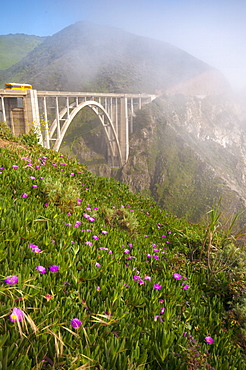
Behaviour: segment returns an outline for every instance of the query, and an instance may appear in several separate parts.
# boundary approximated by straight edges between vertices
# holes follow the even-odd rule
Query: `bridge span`
[[[113,167],[120,167],[127,162],[129,154],[129,134],[133,132],[133,119],[135,112],[155,99],[157,95],[141,94],[121,94],[101,93],[79,92],[45,91],[29,90],[23,91],[2,89],[0,92],[0,121],[5,121],[10,128],[13,134],[17,136],[29,132],[32,126],[34,127],[39,136],[40,143],[45,147],[58,151],[61,145],[65,135],[71,123],[80,110],[88,106],[98,117],[103,127],[106,139],[108,152],[108,164]]]

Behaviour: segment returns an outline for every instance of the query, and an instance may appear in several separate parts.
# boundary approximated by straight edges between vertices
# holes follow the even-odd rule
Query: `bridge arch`
[[[58,151],[61,145],[65,135],[72,121],[78,113],[80,111],[85,107],[89,107],[99,118],[104,130],[109,148],[111,157],[112,165],[122,166],[122,154],[117,134],[114,127],[113,123],[108,113],[102,105],[96,101],[92,100],[88,100],[79,104],[73,103],[69,105],[69,107],[64,108],[58,113],[57,111],[57,117],[52,123],[50,127],[49,134],[50,140],[55,140],[55,143],[53,147],[54,150]],[[56,133],[56,140],[54,137]],[[72,110],[70,113],[70,108]]]

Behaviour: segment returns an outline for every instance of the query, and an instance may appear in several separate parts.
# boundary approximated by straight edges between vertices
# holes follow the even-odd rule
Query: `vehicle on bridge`
[[[32,89],[32,85],[28,84],[14,83],[5,83],[5,89],[8,90],[30,90]]]

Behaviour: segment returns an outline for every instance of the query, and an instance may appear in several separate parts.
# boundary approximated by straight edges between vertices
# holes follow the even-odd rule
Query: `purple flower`
[[[140,285],[144,285],[146,283],[140,278],[138,281],[138,282]]]
[[[147,275],[145,275],[144,280],[146,280],[151,281],[151,277]]]
[[[9,277],[8,275],[4,281],[8,284],[11,285],[17,284],[18,282],[18,277],[13,275],[9,275]]]
[[[212,337],[209,336],[205,337],[206,344],[207,343],[211,344],[214,343],[214,339]]]
[[[29,247],[29,248],[33,249],[32,250],[35,254],[39,254],[41,252],[41,248],[40,250],[38,246],[34,244],[30,244]]]
[[[22,197],[24,198],[28,197],[28,194],[26,193],[22,193]]]
[[[46,269],[42,266],[41,267],[40,265],[36,267],[36,270],[41,273],[46,273]]]
[[[80,327],[82,324],[82,322],[77,318],[73,318],[75,319],[71,319],[71,326],[76,329]]]
[[[186,285],[181,288],[184,289],[188,289],[189,287],[189,285],[187,283]]]
[[[103,230],[102,229],[102,234],[107,235],[109,233],[107,231]]]
[[[162,307],[160,313],[161,315],[164,314],[165,309],[166,308]]]
[[[96,289],[98,291],[102,290],[101,289],[99,285]]]
[[[93,236],[91,237],[95,240],[98,240],[100,238],[97,236]]]
[[[49,270],[52,272],[58,272],[60,269],[60,267],[56,265],[53,265],[49,267]]]
[[[32,185],[32,188],[38,188],[38,185]]]
[[[84,244],[86,245],[93,246],[93,243],[89,242],[91,241],[86,241]]]
[[[154,289],[160,290],[162,287],[160,284],[154,284]]]
[[[134,281],[138,281],[141,280],[141,277],[137,275],[134,275],[133,278]]]
[[[36,254],[37,254],[41,253],[41,249],[37,248],[31,250]]]
[[[13,170],[14,169],[18,169],[18,166],[16,165],[12,165]]]
[[[14,308],[11,315],[9,317],[11,322],[21,322],[24,317],[24,312],[20,309],[16,307],[14,307]]]
[[[95,264],[96,267],[101,267],[101,266],[97,261]]]
[[[37,179],[33,176],[30,176],[31,181],[32,180],[36,180]]]
[[[124,249],[124,253],[130,253],[130,250],[128,249]]]
[[[180,274],[176,273],[174,273],[173,276],[174,279],[181,279],[182,277]]]

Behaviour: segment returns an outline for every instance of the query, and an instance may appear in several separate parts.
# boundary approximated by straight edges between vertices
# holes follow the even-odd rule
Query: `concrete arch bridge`
[[[135,112],[155,99],[157,95],[141,94],[122,94],[75,92],[47,91],[28,90],[24,91],[13,90],[9,91],[5,90],[0,90],[0,120],[5,121],[11,129],[14,135],[19,135],[28,132],[31,126],[34,126],[39,134],[40,142],[44,147],[53,149],[59,151],[61,145],[65,135],[70,125],[75,117],[83,108],[88,107],[97,115],[102,125],[106,139],[108,151],[108,164],[112,167],[120,167],[127,162],[129,154],[129,134],[133,132],[133,119]]]

